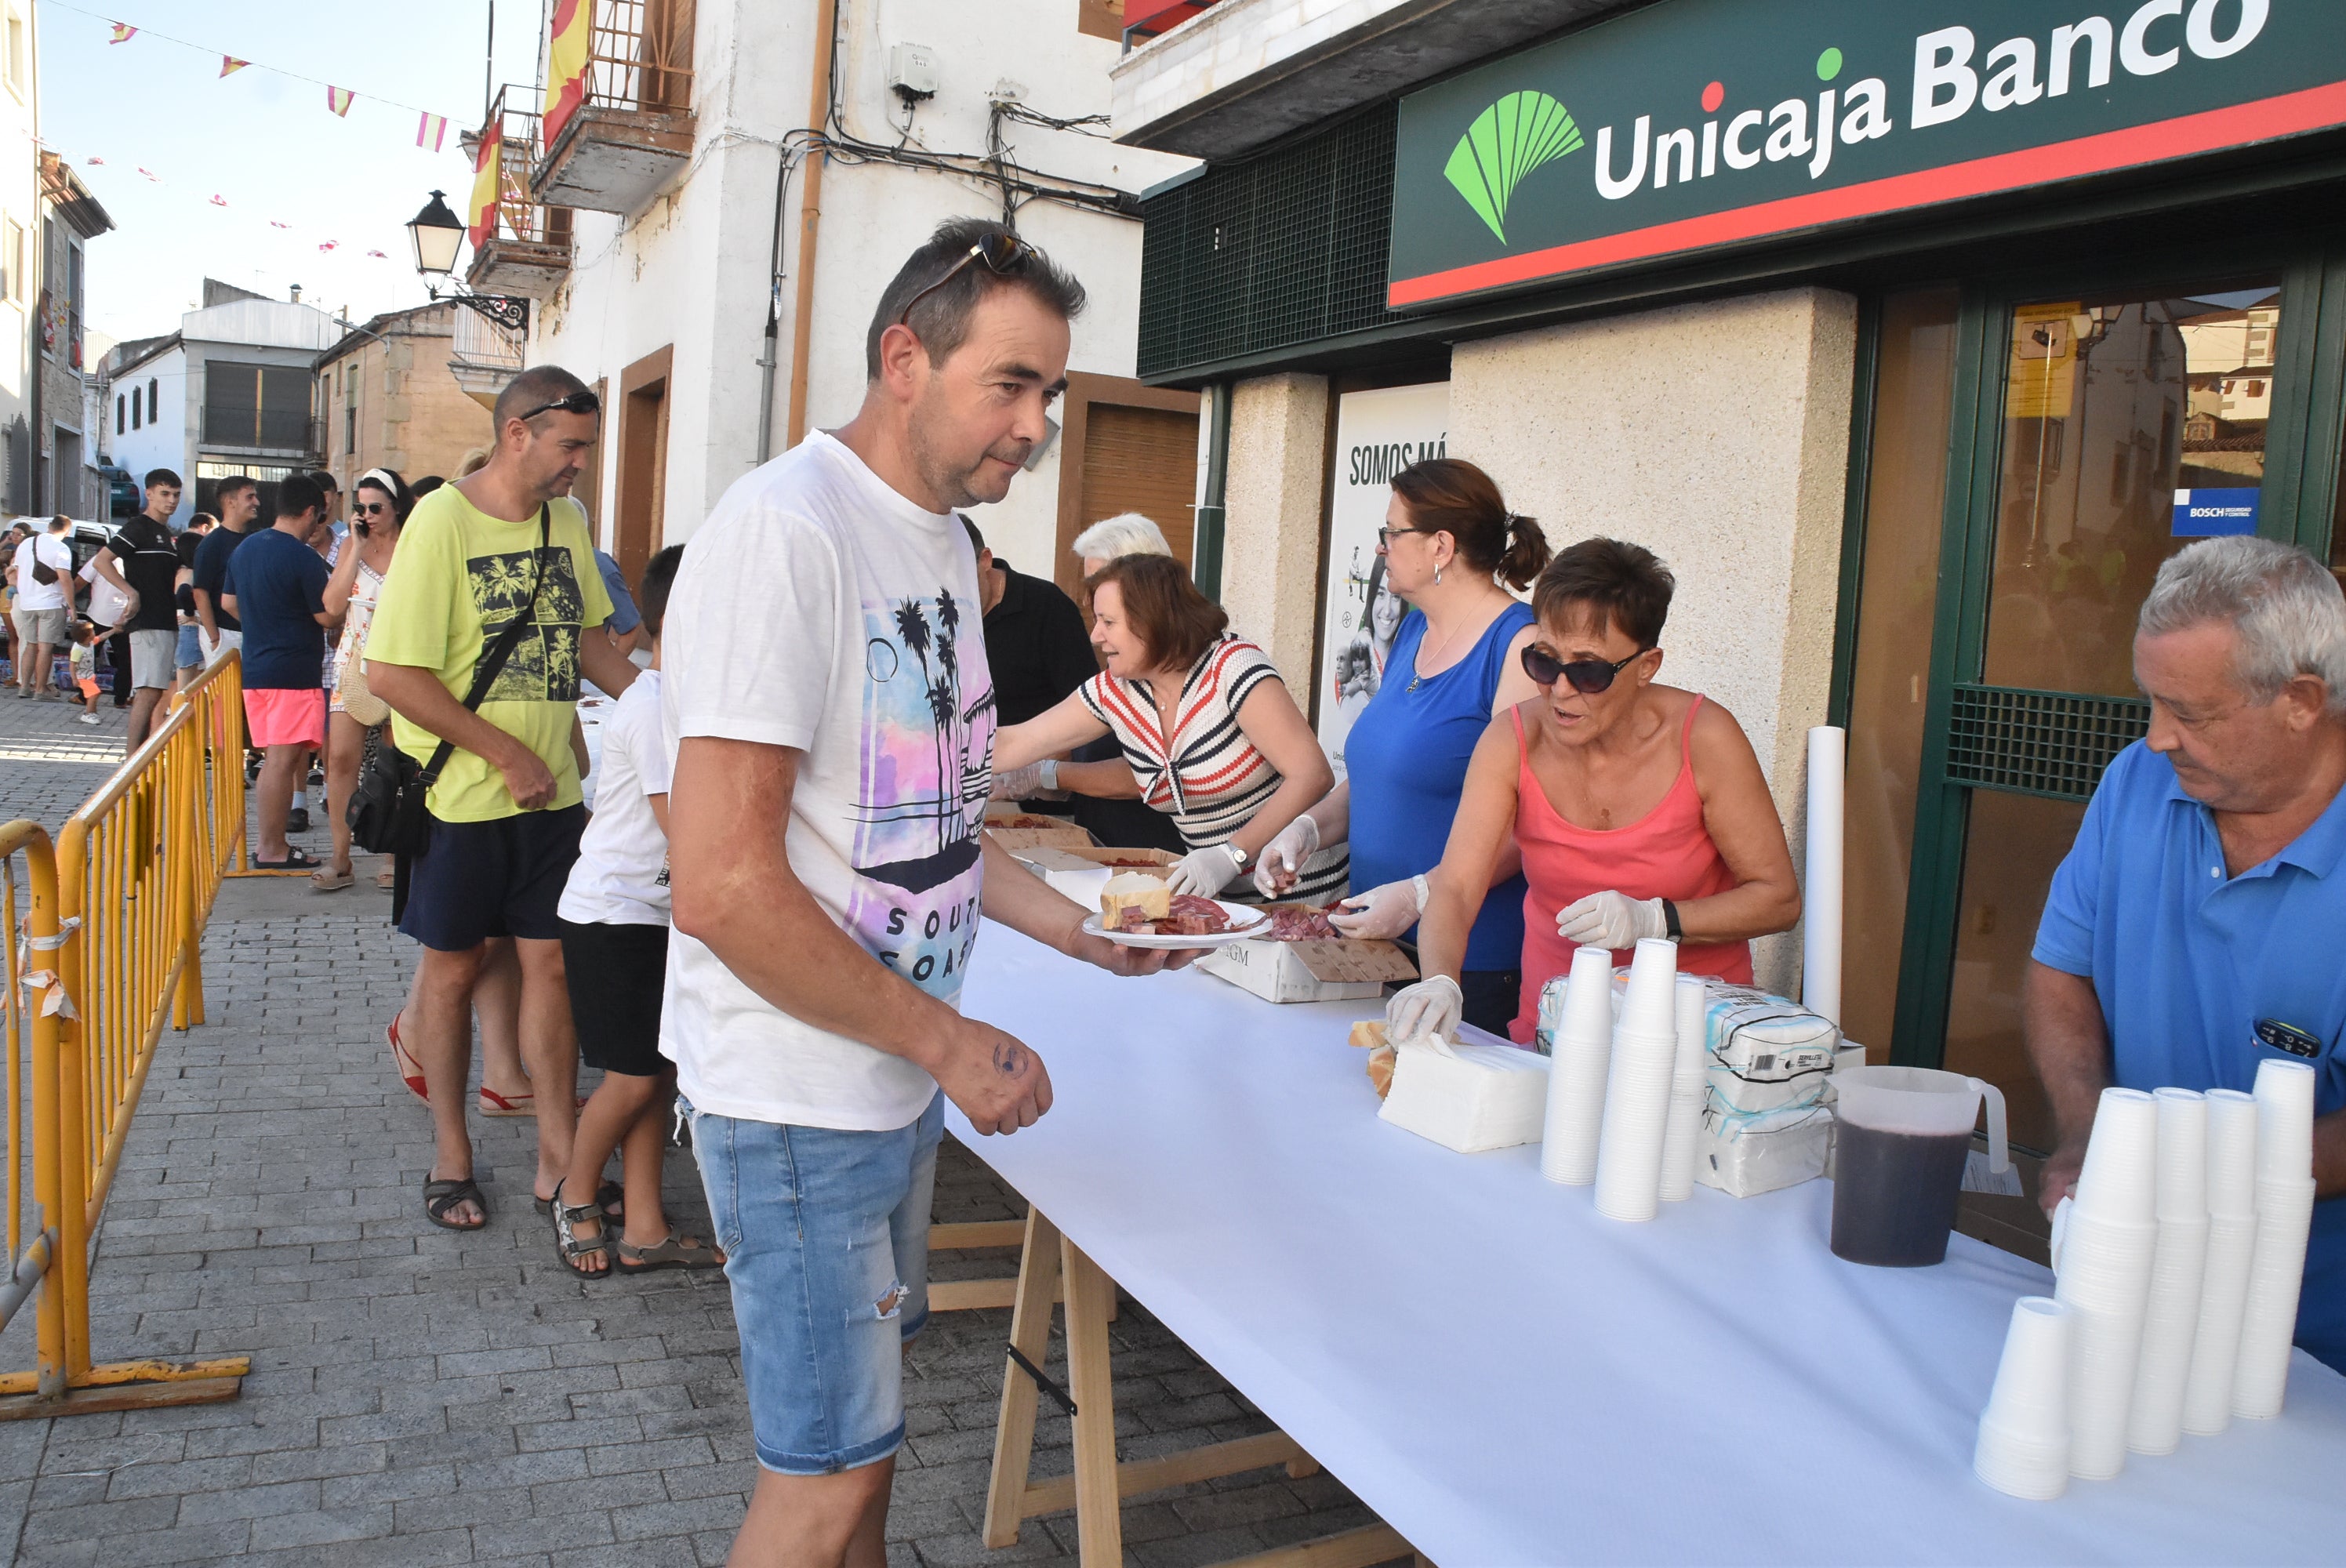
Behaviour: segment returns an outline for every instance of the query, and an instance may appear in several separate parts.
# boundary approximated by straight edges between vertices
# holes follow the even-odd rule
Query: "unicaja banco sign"
[[[1397,147],[1388,299],[1400,308],[1954,201],[2041,187],[2346,126],[2346,0],[1670,0],[1458,76],[1402,100]]]

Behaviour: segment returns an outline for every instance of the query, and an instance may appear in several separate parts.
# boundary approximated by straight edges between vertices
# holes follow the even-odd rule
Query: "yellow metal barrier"
[[[11,1205],[8,1238],[15,1278],[0,1298],[39,1280],[37,1371],[0,1375],[0,1420],[233,1399],[250,1359],[91,1362],[87,1255],[166,1023],[183,1029],[204,1021],[199,942],[219,885],[245,840],[240,661],[232,656],[204,672],[141,748],[66,822],[51,859],[46,834],[29,822],[0,830],[6,853],[24,850],[32,898],[25,960],[18,960],[11,862],[9,1077],[11,1197],[17,1179],[17,1040],[28,1039],[33,1095],[30,1135],[36,1175],[36,1238],[20,1255],[17,1210]]]

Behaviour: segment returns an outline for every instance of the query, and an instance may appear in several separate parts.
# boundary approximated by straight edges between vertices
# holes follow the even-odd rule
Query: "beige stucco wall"
[[[1328,422],[1328,382],[1315,375],[1282,374],[1240,381],[1234,389],[1225,494],[1226,513],[1220,599],[1237,632],[1266,648],[1300,706],[1308,713],[1312,681]]]
[[[1512,507],[1539,518],[1556,547],[1601,532],[1650,546],[1674,569],[1678,584],[1665,638],[1664,681],[1708,695],[1739,718],[1769,777],[1799,865],[1803,857],[1806,729],[1825,721],[1831,669],[1855,349],[1855,300],[1830,290],[1799,290],[1626,315],[1461,345],[1453,351],[1449,454],[1480,463],[1499,481]],[[1786,993],[1798,983],[1798,939],[1796,933],[1763,942],[1758,953],[1761,984]]]

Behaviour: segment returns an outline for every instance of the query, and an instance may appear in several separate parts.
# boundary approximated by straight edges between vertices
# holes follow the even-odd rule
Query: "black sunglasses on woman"
[[[1535,646],[1526,646],[1520,656],[1522,666],[1528,677],[1542,688],[1551,687],[1561,678],[1583,695],[1598,695],[1608,689],[1620,671],[1649,650],[1642,649],[1619,661],[1586,660],[1566,662]]]

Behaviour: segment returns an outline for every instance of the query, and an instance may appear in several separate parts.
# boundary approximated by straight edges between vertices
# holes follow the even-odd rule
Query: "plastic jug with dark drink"
[[[1999,1090],[1977,1078],[1936,1070],[1870,1065],[1834,1073],[1836,1150],[1831,1243],[1832,1253],[1852,1262],[1886,1267],[1923,1267],[1943,1262],[1955,1217],[1962,1180],[1982,1099],[1986,1099],[1991,1168],[1999,1174],[2010,1169],[2004,1102]]]

